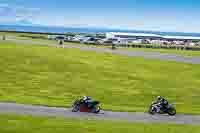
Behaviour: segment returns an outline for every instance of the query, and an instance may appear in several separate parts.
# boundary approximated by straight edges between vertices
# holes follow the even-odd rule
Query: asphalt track
[[[200,125],[200,116],[190,115],[178,115],[174,116],[162,115],[153,115],[153,116],[146,113],[137,113],[119,112],[103,111],[99,114],[85,113],[79,113],[71,112],[71,109],[63,108],[50,107],[40,106],[26,105],[11,103],[0,103],[0,113],[3,114],[15,114],[22,115],[41,116],[53,117],[72,118],[84,119],[99,120],[103,120],[122,121],[142,123],[160,123],[179,124],[183,124]]]
[[[103,48],[88,46],[82,45],[84,46],[76,45],[70,44],[72,45],[65,45],[64,48],[77,48],[84,51],[94,51],[102,53],[110,53],[115,54],[124,55],[132,57],[142,57],[146,59],[155,59],[169,61],[173,61],[185,63],[196,64],[200,64],[200,57],[187,57],[179,55],[173,54],[165,54],[157,52],[149,52],[135,51],[119,50],[121,49],[112,50],[108,48]],[[26,45],[45,45],[57,47],[59,46],[53,42],[51,43],[43,42],[39,42],[28,40],[18,40],[14,38],[13,38],[8,39],[8,40],[21,43],[21,44]]]

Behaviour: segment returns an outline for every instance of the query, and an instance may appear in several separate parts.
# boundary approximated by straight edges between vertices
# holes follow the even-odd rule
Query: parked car
[[[98,40],[99,42],[100,39],[99,38],[89,37],[87,38],[82,41],[81,42],[81,43],[88,44],[96,44]]]
[[[56,36],[55,40],[65,40],[65,36]]]
[[[97,41],[96,43],[100,45],[109,45],[113,44],[114,41],[118,41],[116,39],[110,38],[105,38],[107,39],[102,39]]]
[[[68,36],[64,38],[66,39],[63,41],[72,41],[73,37],[72,36]]]

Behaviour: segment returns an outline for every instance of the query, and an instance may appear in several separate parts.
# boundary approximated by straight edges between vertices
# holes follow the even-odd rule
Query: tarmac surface
[[[161,115],[152,115],[145,113],[143,113],[123,112],[102,111],[98,114],[88,113],[72,112],[71,109],[63,108],[50,107],[40,106],[27,105],[11,103],[0,103],[0,114],[13,114],[24,115],[39,116],[56,117],[71,118],[99,120],[103,120],[122,121],[132,122],[145,123],[160,123],[179,124],[183,124],[200,125],[200,116],[198,115],[189,115],[179,114],[175,116]]]

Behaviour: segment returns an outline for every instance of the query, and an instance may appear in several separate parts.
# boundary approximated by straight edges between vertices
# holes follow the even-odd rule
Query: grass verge
[[[198,126],[187,125],[157,124],[145,124],[121,122],[105,121],[86,120],[68,119],[55,118],[37,117],[27,116],[5,115],[0,115],[0,132],[3,133],[56,133],[54,132],[61,133],[114,133],[123,133],[121,132],[130,133],[161,133],[159,132],[166,133],[199,133],[200,131],[200,127]]]

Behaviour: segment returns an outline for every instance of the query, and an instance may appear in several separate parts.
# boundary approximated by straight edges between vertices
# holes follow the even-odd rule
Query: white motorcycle
[[[171,116],[172,116],[176,115],[176,111],[175,107],[171,104],[167,105],[169,106],[165,108],[162,108],[162,105],[160,103],[156,103],[154,102],[150,105],[149,110],[148,112],[153,115],[157,113],[160,114],[167,114]]]

